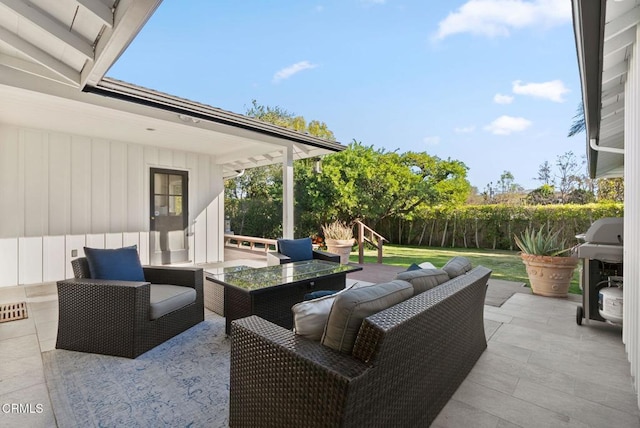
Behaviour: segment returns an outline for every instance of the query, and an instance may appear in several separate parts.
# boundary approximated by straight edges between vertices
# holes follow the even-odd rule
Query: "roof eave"
[[[105,77],[95,86],[88,86],[85,91],[123,100],[197,118],[244,129],[270,136],[287,140],[296,143],[324,149],[334,152],[338,152],[343,150],[347,147],[337,142],[331,141],[255,119],[242,115],[175,96],[128,83],[115,79]]]
[[[581,82],[585,122],[587,155],[589,164],[589,174],[591,178],[596,178],[598,152],[590,147],[590,139],[596,139],[596,145],[599,140],[601,107],[601,101],[604,33],[605,21],[606,0],[595,1],[591,0],[572,0],[573,19],[579,70]],[[593,29],[597,27],[598,31],[584,31]]]

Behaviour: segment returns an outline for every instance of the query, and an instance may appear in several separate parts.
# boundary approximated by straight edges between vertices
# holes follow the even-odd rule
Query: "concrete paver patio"
[[[640,415],[619,327],[593,321],[589,325],[577,326],[575,320],[576,300],[547,298],[516,292],[499,307],[485,304],[485,319],[488,336],[488,347],[464,382],[432,425],[438,427],[640,427]],[[22,414],[0,411],[0,426],[56,427],[44,378],[41,353],[54,348],[57,329],[57,297],[55,285],[51,284],[0,288],[0,303],[28,301],[29,318],[0,324],[0,404],[9,403],[33,404],[34,412]],[[42,412],[37,412],[36,404],[42,404]]]

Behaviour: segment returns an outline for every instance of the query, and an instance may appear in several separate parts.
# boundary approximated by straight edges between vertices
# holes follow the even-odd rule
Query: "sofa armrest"
[[[276,251],[269,251],[267,254],[267,265],[270,266],[284,264],[289,263],[291,262],[291,258],[287,256]]]
[[[256,316],[233,321],[231,335],[230,402],[230,426],[258,426],[268,420],[274,426],[339,426],[347,404],[350,385],[371,368],[352,357],[296,335],[292,332]],[[266,403],[286,403],[286,405],[271,405]]]
[[[340,263],[340,255],[339,255],[332,253],[317,250],[313,250],[313,258],[316,259],[333,262],[338,263]]]

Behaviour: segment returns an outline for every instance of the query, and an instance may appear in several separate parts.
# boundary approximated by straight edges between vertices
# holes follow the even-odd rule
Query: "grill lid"
[[[584,240],[589,243],[596,244],[623,245],[623,217],[610,217],[608,218],[602,218],[595,221],[588,230],[584,236]]]

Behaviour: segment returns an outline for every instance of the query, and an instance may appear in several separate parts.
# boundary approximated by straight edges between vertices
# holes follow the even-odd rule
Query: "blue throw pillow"
[[[84,247],[85,254],[89,267],[91,278],[96,279],[118,280],[125,281],[145,281],[144,274],[140,261],[136,246],[131,246],[118,249],[99,249]]]
[[[302,238],[298,239],[278,239],[278,251],[282,254],[288,256],[292,262],[308,260],[313,259],[313,251],[311,238]]]
[[[332,290],[318,290],[305,294],[302,301],[306,301],[315,299],[335,294],[338,291]]]
[[[423,269],[420,266],[415,263],[412,263],[407,270],[407,271],[411,271]]]

